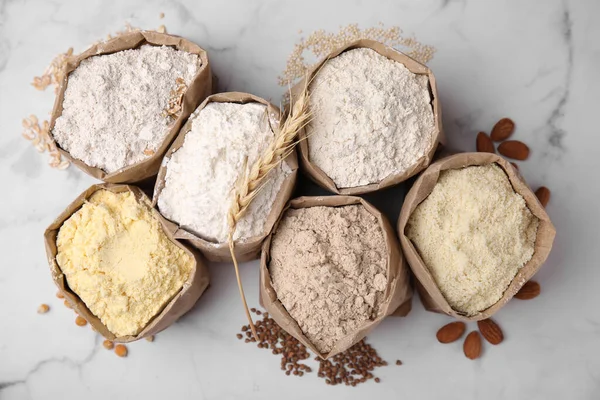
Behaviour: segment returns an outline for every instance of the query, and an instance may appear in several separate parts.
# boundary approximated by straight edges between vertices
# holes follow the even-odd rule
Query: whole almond
[[[516,298],[522,300],[527,300],[532,299],[538,296],[541,292],[541,288],[538,282],[532,281],[528,281],[515,295]]]
[[[489,319],[485,319],[477,322],[479,330],[482,336],[490,343],[494,345],[500,344],[504,339],[502,330],[493,320]]]
[[[515,125],[511,119],[507,118],[503,118],[497,122],[494,126],[491,132],[491,139],[496,142],[506,140],[511,136],[514,131]]]
[[[483,132],[479,132],[476,138],[476,148],[477,152],[482,152],[495,153],[495,148],[493,143],[489,136],[485,133]]]
[[[471,331],[467,336],[464,342],[463,346],[463,350],[466,357],[472,360],[479,358],[481,351],[481,337],[477,331]]]
[[[535,194],[542,205],[544,207],[546,207],[550,199],[550,194],[551,196],[550,190],[546,187],[542,186],[535,191]]]
[[[453,322],[443,326],[437,332],[436,336],[439,342],[444,344],[453,342],[459,339],[464,333],[466,329],[466,326],[464,322],[456,321],[458,322]]]
[[[513,140],[502,142],[498,147],[498,152],[502,155],[506,157],[518,160],[526,160],[529,156],[530,151],[527,145],[520,141]]]

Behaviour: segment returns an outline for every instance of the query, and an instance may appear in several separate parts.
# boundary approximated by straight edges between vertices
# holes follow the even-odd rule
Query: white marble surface
[[[5,185],[1,196],[0,241],[3,255],[0,270],[0,399],[103,399],[107,398],[240,399],[365,398],[474,399],[600,399],[600,251],[598,230],[600,189],[596,175],[600,165],[597,119],[600,87],[600,23],[600,2],[595,0],[491,1],[462,0],[390,1],[381,2],[305,0],[301,2],[251,1],[170,1],[166,0],[98,1],[0,0],[0,181]],[[212,286],[191,312],[151,343],[144,341],[130,345],[130,356],[123,360],[102,348],[99,336],[74,324],[74,315],[55,298],[45,258],[41,233],[53,218],[93,180],[73,167],[65,172],[48,168],[46,155],[40,155],[20,135],[22,118],[31,113],[44,117],[54,101],[51,90],[40,94],[29,85],[31,78],[42,71],[54,55],[72,46],[81,51],[90,43],[123,27],[124,21],[149,29],[164,23],[170,32],[183,35],[207,48],[214,70],[221,79],[221,89],[246,91],[278,101],[282,92],[276,79],[301,31],[308,33],[320,28],[333,31],[354,21],[367,28],[381,21],[387,26],[397,25],[438,50],[430,65],[438,80],[443,106],[445,128],[451,143],[462,150],[473,150],[476,131],[489,128],[499,117],[510,116],[518,123],[516,138],[525,140],[532,147],[532,157],[520,167],[533,188],[543,184],[552,189],[553,196],[548,210],[558,230],[554,251],[536,279],[542,284],[543,294],[533,302],[512,301],[495,316],[507,335],[504,343],[497,347],[485,344],[484,357],[474,362],[464,358],[460,344],[442,345],[435,340],[435,330],[450,318],[425,312],[417,299],[408,318],[386,320],[368,339],[387,361],[404,360],[404,365],[377,369],[382,381],[354,387],[329,387],[313,373],[301,378],[282,375],[277,357],[234,338],[244,319],[230,264],[211,266]],[[242,266],[249,303],[257,304],[257,262]],[[52,311],[42,316],[35,314],[39,303],[50,303]],[[390,209],[396,202],[401,189],[387,193]]]

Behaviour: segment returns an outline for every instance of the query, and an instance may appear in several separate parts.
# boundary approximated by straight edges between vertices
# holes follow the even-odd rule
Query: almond
[[[482,152],[495,153],[495,150],[493,142],[487,134],[483,132],[479,132],[476,138],[476,146],[477,152]]]
[[[550,199],[550,190],[546,187],[542,186],[535,191],[535,194],[542,205],[544,207],[546,207]]]
[[[498,147],[498,152],[502,155],[506,157],[518,160],[526,160],[529,156],[530,151],[527,145],[520,141],[513,140],[502,142]]]
[[[458,322],[453,322],[443,326],[437,332],[436,336],[439,342],[444,344],[453,342],[459,339],[464,333],[466,329],[466,326],[464,322],[456,321]]]
[[[494,345],[500,344],[504,339],[502,330],[493,320],[489,319],[485,319],[477,322],[479,330],[482,336],[490,343]]]
[[[532,299],[536,297],[540,294],[541,290],[539,283],[532,281],[528,281],[515,295],[516,298],[522,300],[527,300]]]
[[[496,142],[505,140],[509,138],[513,134],[515,126],[514,122],[508,118],[503,118],[497,122],[494,126],[491,132],[491,139]]]
[[[471,331],[467,336],[464,342],[463,346],[463,350],[466,357],[472,360],[479,358],[481,351],[481,337],[477,331]]]

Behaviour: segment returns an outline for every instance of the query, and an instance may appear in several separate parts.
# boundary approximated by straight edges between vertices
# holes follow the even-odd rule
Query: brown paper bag
[[[296,153],[292,152],[285,161],[292,171],[284,180],[265,224],[265,229],[262,235],[250,238],[235,240],[235,254],[238,262],[243,262],[259,258],[261,243],[271,230],[286,203],[290,198],[296,184],[298,164]],[[174,233],[175,238],[185,240],[200,250],[209,261],[226,262],[232,261],[229,249],[228,243],[217,243],[206,240],[178,225]],[[244,104],[255,102],[267,105],[269,113],[280,116],[280,110],[266,100],[254,95],[240,92],[228,92],[211,95],[198,107],[198,111],[203,109],[210,102],[228,102]],[[183,145],[187,133],[191,130],[193,120],[191,117],[180,131],[164,158],[168,158]],[[158,174],[153,197],[153,207],[157,205],[159,195],[164,187],[167,168],[163,162]]]
[[[172,233],[173,229],[172,224],[162,217],[156,210],[152,209],[153,214],[161,223],[164,232],[171,241],[195,259],[195,264],[189,278],[184,284],[182,288],[167,304],[160,313],[156,315],[138,335],[117,337],[90,311],[82,300],[69,287],[65,277],[56,261],[57,249],[56,241],[58,232],[64,221],[81,208],[85,201],[97,191],[103,189],[116,193],[131,191],[139,201],[146,199],[150,206],[150,201],[143,191],[135,186],[109,184],[105,183],[92,186],[77,197],[57,218],[45,231],[44,236],[46,251],[53,281],[76,312],[87,320],[96,331],[109,340],[122,343],[132,342],[142,338],[154,335],[168,327],[193,307],[196,302],[208,286],[209,282],[209,273],[204,261],[199,253],[191,250],[174,239]]]
[[[404,173],[388,176],[380,182],[362,186],[343,188],[338,188],[329,176],[309,160],[309,140],[302,140],[299,145],[300,160],[303,169],[312,180],[322,187],[336,194],[354,195],[374,192],[395,185],[408,179],[427,167],[431,162],[439,142],[444,142],[442,127],[441,107],[437,90],[435,77],[429,68],[406,55],[381,43],[371,40],[363,39],[356,41],[334,51],[313,67],[305,78],[292,88],[291,102],[296,99],[305,86],[306,79],[311,80],[326,61],[339,55],[345,51],[358,48],[369,48],[390,59],[402,63],[413,73],[427,75],[429,79],[430,92],[432,99],[431,104],[433,109],[436,131],[430,147],[426,154]],[[306,130],[300,130],[300,138],[306,139]]]
[[[137,31],[124,34],[105,42],[98,43],[79,55],[70,57],[66,66],[66,73],[60,85],[51,116],[50,127],[50,138],[54,140],[52,134],[56,119],[62,114],[64,95],[67,85],[68,75],[78,67],[82,60],[95,56],[109,54],[125,50],[138,48],[146,44],[159,46],[166,45],[189,53],[196,54],[200,57],[202,64],[196,76],[184,94],[181,113],[171,125],[170,129],[163,142],[154,155],[140,162],[111,173],[107,173],[101,169],[87,165],[82,161],[73,157],[56,143],[57,147],[61,154],[83,171],[91,176],[103,181],[113,183],[135,183],[157,174],[164,154],[185,121],[193,111],[207,96],[211,94],[213,89],[212,76],[207,53],[197,45],[181,37],[152,31]]]
[[[419,282],[417,286],[422,302],[427,310],[447,314],[461,320],[468,321],[476,321],[488,318],[502,308],[539,269],[550,253],[555,235],[555,229],[543,207],[529,187],[511,164],[500,156],[489,153],[459,153],[435,162],[418,178],[405,198],[398,223],[398,231],[403,251],[414,274]],[[523,196],[529,209],[539,220],[539,225],[535,245],[534,253],[530,261],[521,268],[499,301],[487,309],[473,316],[469,317],[452,309],[440,291],[427,267],[413,244],[405,234],[405,229],[410,216],[416,208],[432,191],[437,182],[441,171],[449,169],[458,169],[469,166],[485,165],[495,163],[504,170],[515,192]]]
[[[385,294],[385,300],[381,305],[380,313],[375,320],[365,322],[360,329],[339,340],[328,354],[320,353],[303,333],[300,327],[277,298],[277,294],[272,285],[268,267],[270,260],[270,251],[273,233],[263,242],[260,269],[260,295],[261,303],[275,321],[287,332],[324,359],[329,358],[346,350],[361,340],[387,316],[398,310],[398,315],[406,316],[411,310],[412,290],[410,283],[410,274],[391,225],[385,216],[372,205],[360,197],[342,196],[319,196],[317,197],[301,197],[291,200],[279,218],[273,230],[274,233],[288,208],[297,209],[319,206],[337,207],[349,205],[360,204],[370,213],[378,218],[388,249],[388,284]]]

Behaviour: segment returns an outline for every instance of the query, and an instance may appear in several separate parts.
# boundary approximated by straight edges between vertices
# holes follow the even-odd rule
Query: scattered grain
[[[108,340],[104,340],[103,343],[103,347],[108,350],[112,350],[114,347],[114,343],[112,341]]]
[[[77,316],[75,322],[78,326],[82,327],[87,325],[87,320],[84,318],[80,316]]]
[[[24,129],[21,135],[26,139],[31,141],[35,148],[41,153],[48,151],[50,158],[49,165],[54,168],[61,169],[65,169],[70,165],[69,161],[63,159],[54,142],[50,137],[49,130],[49,121],[42,121],[41,126],[38,119],[35,115],[31,115],[21,121]]]
[[[118,344],[117,346],[116,344],[114,351],[117,356],[122,357],[126,357],[128,353],[128,350],[126,346],[122,344]]]
[[[148,342],[154,342],[155,338],[152,334],[151,336],[148,336],[144,339]]]
[[[305,372],[310,372],[311,370],[309,366],[298,361],[307,360],[310,356],[305,346],[278,326],[272,318],[269,318],[267,313],[263,313],[255,308],[249,310],[257,315],[262,315],[262,319],[255,323],[256,330],[259,341],[256,347],[264,349],[270,349],[273,354],[277,355],[281,355],[281,369],[287,375],[303,376]],[[249,337],[245,339],[245,343],[257,343],[250,331],[250,325],[245,325],[240,329]],[[238,333],[236,336],[239,340],[243,335]]]
[[[63,296],[62,292],[57,292],[56,295],[56,297],[60,299],[64,299],[64,294]]]
[[[320,363],[318,376],[322,377],[330,381],[332,385],[344,384],[354,386],[374,378],[372,371],[377,367],[388,365],[364,339],[349,349],[335,356],[331,360],[319,360]]]
[[[37,312],[39,314],[44,314],[48,312],[50,308],[47,304],[42,304],[38,307]]]
[[[398,27],[384,28],[384,24],[380,23],[375,27],[360,29],[356,23],[340,28],[339,33],[329,33],[322,30],[315,31],[306,38],[301,38],[288,58],[286,68],[278,78],[279,86],[290,86],[297,79],[304,77],[306,73],[314,64],[306,61],[308,57],[304,54],[310,51],[317,60],[323,58],[334,50],[359,39],[369,39],[378,41],[392,47],[398,48],[421,63],[426,63],[431,60],[435,51],[433,47],[419,43],[415,38],[402,36],[402,30]]]

